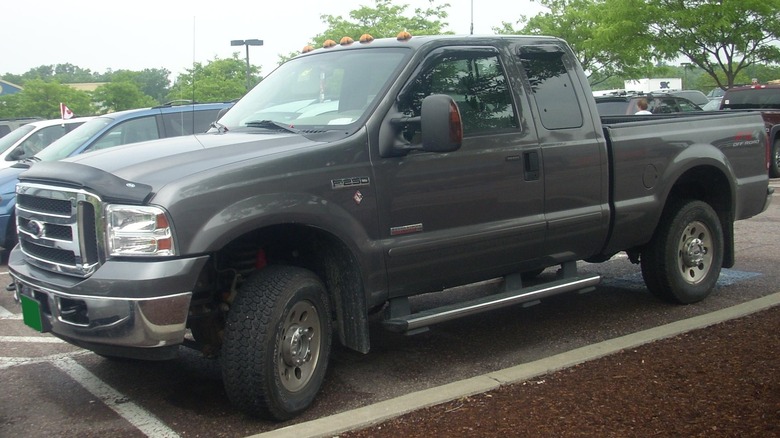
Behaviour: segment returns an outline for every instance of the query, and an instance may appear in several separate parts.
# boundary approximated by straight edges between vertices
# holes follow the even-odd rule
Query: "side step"
[[[592,288],[600,282],[601,277],[597,274],[592,276],[574,277],[557,280],[525,288],[511,290],[472,300],[427,310],[402,316],[395,316],[382,322],[384,327],[391,331],[401,333],[423,331],[427,326],[442,322],[491,310],[518,304],[536,301],[543,298],[563,293]]]

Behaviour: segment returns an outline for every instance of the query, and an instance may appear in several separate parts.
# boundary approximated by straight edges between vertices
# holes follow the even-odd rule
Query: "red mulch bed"
[[[780,437],[780,306],[751,315],[625,351],[529,381],[503,387],[495,391],[465,398],[411,413],[366,429],[340,434],[342,438],[375,437],[422,437],[457,436],[480,437],[536,436],[649,437]]]

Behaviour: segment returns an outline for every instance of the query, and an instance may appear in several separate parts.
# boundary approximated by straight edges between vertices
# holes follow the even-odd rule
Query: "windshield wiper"
[[[255,121],[246,122],[246,126],[251,127],[256,127],[268,129],[280,129],[288,132],[295,133],[299,133],[299,131],[291,126],[292,125],[285,124],[271,120],[259,120]]]

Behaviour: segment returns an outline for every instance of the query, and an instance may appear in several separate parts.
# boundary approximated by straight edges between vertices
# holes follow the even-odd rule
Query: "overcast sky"
[[[347,18],[350,11],[363,5],[374,7],[374,0],[344,0],[338,1],[290,0],[286,1],[250,0],[135,0],[131,2],[111,2],[92,0],[31,0],[13,8],[4,8],[7,15],[0,17],[0,74],[22,74],[37,66],[69,63],[99,73],[109,70],[159,68],[168,69],[174,78],[192,65],[193,61],[205,63],[216,58],[228,58],[237,50],[243,60],[245,56],[245,47],[230,47],[230,41],[236,39],[262,39],[265,46],[249,48],[250,64],[262,67],[262,74],[266,74],[276,67],[279,55],[299,50],[316,35],[326,30],[320,15],[327,14]],[[474,34],[489,34],[504,21],[514,24],[521,15],[533,16],[543,9],[531,0],[473,0]],[[434,0],[435,5],[449,4],[448,29],[459,34],[469,34],[472,14],[472,0]],[[397,0],[397,4],[408,4],[407,16],[417,7],[428,7],[427,0]]]

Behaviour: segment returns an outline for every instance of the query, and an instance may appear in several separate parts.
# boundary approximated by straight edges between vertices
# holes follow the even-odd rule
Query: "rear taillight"
[[[769,134],[769,130],[767,127],[766,131],[765,142],[765,166],[768,173],[771,163],[772,158],[771,142],[772,142],[771,138]]]

